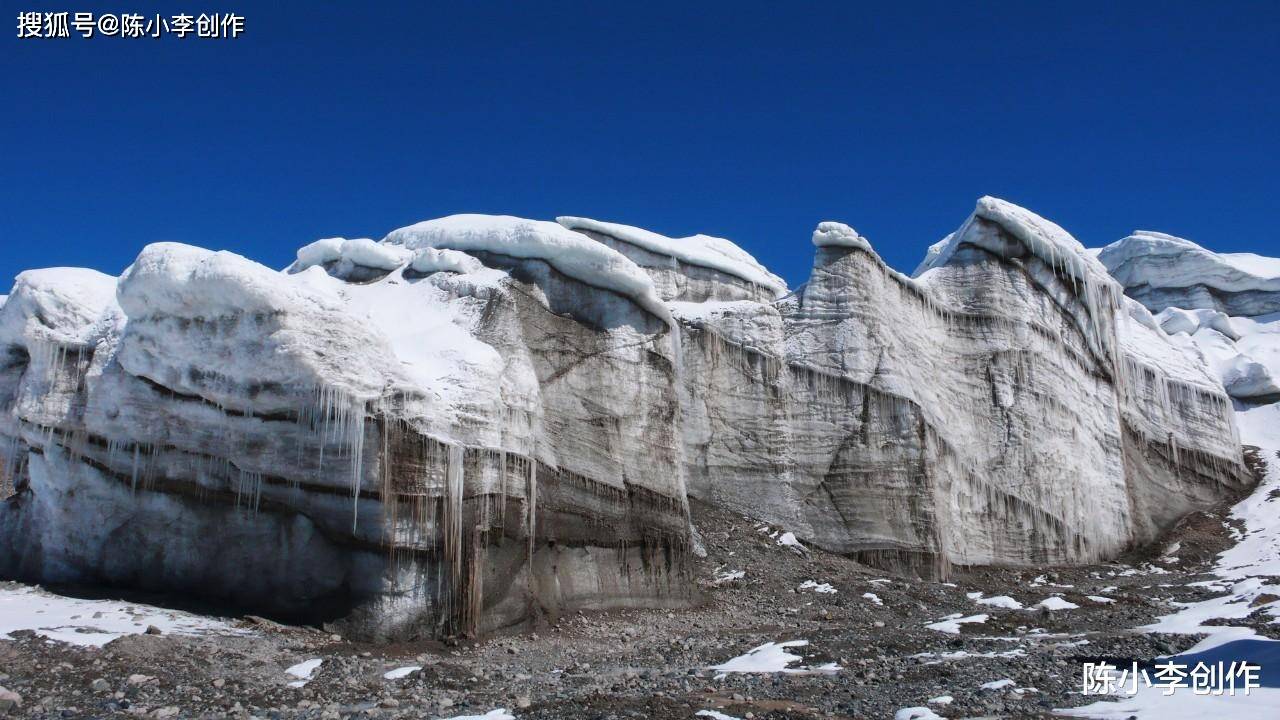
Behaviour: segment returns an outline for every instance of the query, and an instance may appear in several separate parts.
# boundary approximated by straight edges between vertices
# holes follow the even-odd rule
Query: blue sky
[[[1136,228],[1170,231],[1215,249],[1280,254],[1276,220],[1280,180],[1280,3],[834,3],[489,2],[152,4],[5,2],[10,30],[0,49],[4,147],[0,184],[0,286],[23,268],[79,264],[118,274],[147,242],[170,240],[235,251],[275,267],[289,263],[296,248],[320,236],[380,236],[410,222],[457,212],[504,213],[539,218],[570,214],[641,225],[672,236],[700,232],[732,238],[795,285],[808,275],[813,224],[830,218],[852,224],[896,267],[910,272],[930,244],[959,225],[981,194],[1002,196],[1054,219],[1088,245],[1105,244]],[[158,11],[237,11],[246,16],[246,35],[236,40],[15,39],[18,10]]]

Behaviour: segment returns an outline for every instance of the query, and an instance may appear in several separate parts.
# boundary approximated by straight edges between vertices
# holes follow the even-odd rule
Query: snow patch
[[[42,637],[74,645],[100,647],[117,638],[127,635],[143,634],[152,625],[166,634],[192,635],[215,634],[240,635],[246,632],[235,629],[222,620],[146,605],[116,600],[91,600],[61,596],[33,587],[0,587],[0,639],[13,639],[9,633],[29,629]]]
[[[1024,608],[1023,604],[1010,596],[1005,595],[989,597],[983,597],[983,592],[968,593],[966,596],[977,604],[1015,610]]]
[[[947,616],[939,621],[925,625],[926,628],[949,634],[960,634],[962,624],[970,624],[985,623],[989,618],[989,614],[980,614],[967,616],[957,613]]]
[[[841,668],[836,663],[828,663],[824,665],[792,668],[791,665],[802,660],[801,656],[788,653],[786,648],[803,647],[809,644],[805,639],[776,643],[772,642],[759,646],[744,654],[719,665],[709,668],[724,673],[776,673],[799,674],[826,674],[838,672]]]
[[[904,708],[897,711],[894,716],[894,720],[943,720],[945,719],[935,713],[931,709],[921,706],[915,707]]]
[[[811,580],[807,580],[798,587],[800,591],[808,590],[822,594],[835,594],[839,591],[827,583],[821,583]]]
[[[289,687],[299,688],[304,686],[311,680],[314,673],[322,664],[323,660],[319,658],[315,658],[291,666],[285,670],[285,673],[299,679],[288,683]]]
[[[713,581],[713,584],[719,585],[739,580],[745,577],[745,570],[736,570],[734,571],[727,571],[718,575]]]
[[[807,548],[798,540],[793,532],[788,531],[781,534],[776,541],[778,546],[786,547],[790,549],[794,552],[800,555],[807,555]]]
[[[407,666],[394,669],[383,674],[384,679],[393,680],[404,678],[422,669],[422,666]]]
[[[1036,604],[1036,607],[1047,609],[1053,611],[1078,609],[1079,605],[1066,600],[1059,596],[1050,596]]]
[[[515,716],[505,709],[494,709],[482,715],[475,715],[455,716],[448,718],[443,718],[440,720],[515,720]]]
[[[695,717],[705,717],[710,718],[713,720],[742,720],[739,718],[732,716],[713,710],[700,710],[695,713]]]

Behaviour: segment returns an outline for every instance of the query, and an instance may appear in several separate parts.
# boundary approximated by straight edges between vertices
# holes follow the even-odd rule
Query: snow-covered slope
[[[783,525],[795,537],[893,569],[944,576],[952,564],[1076,562],[1110,556],[1246,482],[1228,398],[1193,346],[1169,337],[1063,229],[1015,205],[984,197],[958,231],[933,250],[917,280],[891,270],[850,226],[824,221],[812,235],[816,258],[809,283],[794,293],[744,251],[718,237],[669,238],[634,227],[566,217],[554,223],[502,216],[455,215],[395,230],[382,240],[329,238],[303,246],[292,266],[279,273],[237,255],[169,243],[147,246],[119,279],[79,269],[25,272],[0,310],[0,493],[15,493],[0,506],[0,575],[51,581],[103,582],[193,592],[309,619],[334,620],[371,636],[473,635],[544,612],[630,606],[676,606],[690,601],[687,492]]]

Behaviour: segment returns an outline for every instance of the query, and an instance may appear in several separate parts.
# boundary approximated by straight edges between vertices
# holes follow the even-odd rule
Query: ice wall
[[[1189,510],[1206,506],[1246,483],[1229,400],[1205,365],[1130,306],[1104,267],[1064,230],[1024,209],[985,197],[959,230],[933,248],[914,280],[897,273],[877,258],[867,240],[840,223],[821,223],[813,235],[817,252],[810,280],[792,296],[774,302],[754,297],[732,277],[713,286],[659,280],[682,327],[686,394],[684,410],[690,493],[794,528],[805,540],[891,568],[941,577],[952,564],[1026,564],[1081,562],[1107,557],[1148,539]],[[653,260],[651,247],[630,247],[625,232],[603,239],[662,278],[672,272]]]
[[[558,224],[500,216],[455,215],[395,230],[383,240],[329,238],[307,245],[283,274],[236,255],[169,243],[147,246],[120,278],[69,268],[23,273],[0,312],[0,498],[0,575],[45,581],[94,582],[199,594],[298,619],[335,621],[366,637],[468,636],[565,610],[690,603],[688,493],[784,525],[808,542],[898,571],[944,577],[952,565],[1081,562],[1111,556],[1247,483],[1226,393],[1200,351],[1160,327],[1175,321],[1219,332],[1236,326],[1200,316],[1158,319],[1123,296],[1102,265],[1059,227],[1017,206],[984,197],[958,231],[934,247],[914,280],[887,267],[858,232],[837,222],[816,227],[811,279],[795,292],[728,240],[703,236],[671,238],[628,226],[563,216]]]
[[[1280,401],[1280,260],[1246,253],[1213,253],[1190,241],[1161,233],[1139,231],[1098,251],[1098,258],[1124,286],[1125,293],[1156,314],[1154,320],[1175,343],[1202,357],[1209,369],[1220,379],[1229,395],[1245,405]]]
[[[646,275],[622,257],[577,234],[574,238],[628,283],[585,284],[526,246],[520,254],[475,249],[485,262],[457,251],[340,241],[303,249],[292,274],[279,274],[236,255],[173,244],[149,245],[119,280],[78,270],[25,273],[0,314],[0,351],[8,360],[0,377],[0,448],[18,493],[0,506],[0,574],[47,581],[94,582],[191,592],[302,620],[339,620],[353,632],[373,637],[466,636],[548,613],[587,608],[683,605],[691,594],[686,574],[688,519],[681,467],[673,341],[665,306],[655,308]]]

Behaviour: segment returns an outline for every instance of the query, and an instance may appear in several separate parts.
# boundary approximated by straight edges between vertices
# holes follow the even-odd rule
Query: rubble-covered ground
[[[687,611],[624,611],[543,618],[536,626],[453,647],[431,641],[376,646],[348,641],[321,629],[288,627],[253,618],[221,621],[118,600],[100,603],[67,599],[15,584],[0,584],[0,639],[0,708],[19,718],[155,717],[368,718],[648,718],[870,718],[917,717],[1037,717],[1099,699],[1081,696],[1082,662],[1103,658],[1123,663],[1184,651],[1204,636],[1134,631],[1165,617],[1166,629],[1186,628],[1184,603],[1221,598],[1227,621],[1206,610],[1191,621],[1251,628],[1263,636],[1280,637],[1271,612],[1280,612],[1280,599],[1262,579],[1239,588],[1210,574],[1219,552],[1234,545],[1244,529],[1229,517],[1231,504],[1189,517],[1156,546],[1112,564],[1079,567],[958,570],[947,584],[900,578],[797,544],[781,529],[695,503],[694,515],[708,554],[696,564],[703,604]],[[1280,493],[1274,476],[1254,496],[1265,504]]]

